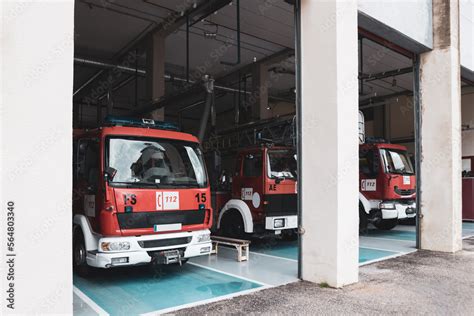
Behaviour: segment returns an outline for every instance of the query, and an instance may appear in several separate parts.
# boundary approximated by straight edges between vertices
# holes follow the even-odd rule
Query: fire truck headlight
[[[283,228],[285,225],[285,219],[281,218],[282,219],[274,219],[274,228]]]
[[[125,242],[101,242],[101,247],[102,251],[114,251],[129,250],[130,248],[130,243],[127,241],[123,241]]]
[[[206,242],[210,241],[210,234],[201,234],[203,235],[199,235],[197,238],[198,242]]]
[[[396,208],[394,203],[389,203],[383,202],[381,203],[380,204],[380,208],[383,209],[392,209],[392,210]]]

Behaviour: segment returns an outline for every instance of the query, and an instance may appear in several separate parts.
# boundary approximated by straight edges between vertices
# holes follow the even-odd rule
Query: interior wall
[[[395,143],[397,140],[406,140],[414,138],[414,121],[413,96],[400,96],[400,97],[387,100],[385,105],[389,112],[389,123],[388,121],[390,140]],[[474,128],[474,90],[471,86],[470,88],[464,89],[461,100],[462,112],[462,125],[467,125],[471,128]],[[462,148],[463,156],[474,156],[474,130],[462,131]],[[366,121],[366,136],[374,136],[374,120]],[[413,154],[415,149],[413,140],[409,142],[397,142],[403,145],[407,146],[408,151]]]
[[[474,91],[471,93],[467,93],[462,95],[461,101],[462,107],[462,125],[468,125],[470,130],[466,130],[462,132],[462,156],[474,156]]]
[[[414,116],[413,97],[409,96],[399,96],[399,97],[388,100],[386,104],[389,112],[390,122],[389,124],[390,128],[390,135],[391,141],[414,138]]]

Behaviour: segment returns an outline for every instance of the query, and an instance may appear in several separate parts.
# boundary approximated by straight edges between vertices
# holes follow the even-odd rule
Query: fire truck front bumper
[[[403,219],[414,218],[416,215],[416,203],[413,201],[401,203],[402,202],[396,202],[389,201],[380,203],[380,208],[382,215],[382,219]]]
[[[98,244],[98,250],[87,252],[87,265],[99,268],[107,268],[121,266],[139,265],[154,262],[161,264],[179,263],[182,259],[186,259],[198,256],[210,254],[212,247],[209,230],[202,230],[190,232],[181,232],[168,234],[118,237],[108,237],[100,238]]]

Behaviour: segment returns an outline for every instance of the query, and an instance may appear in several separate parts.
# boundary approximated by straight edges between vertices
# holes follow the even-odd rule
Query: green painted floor
[[[74,275],[73,281],[74,285],[110,315],[134,315],[151,312],[168,308],[192,303],[261,287],[259,284],[188,264],[181,266],[166,266],[157,272],[153,271],[148,267],[142,267],[120,268],[103,271],[87,279]]]
[[[153,271],[148,267],[134,267],[103,270],[96,275],[87,279],[74,275],[74,285],[101,308],[111,315],[132,315],[162,310],[188,304],[196,303],[262,287],[259,282],[219,272],[218,266],[211,270],[191,264],[187,264],[181,267],[177,266],[164,266],[157,271]],[[382,231],[370,229],[366,235],[361,236],[361,240],[371,240],[376,241],[375,248],[367,247],[363,242],[359,248],[359,264],[361,264],[408,252],[403,250],[394,250],[390,248],[390,243],[414,244],[416,237],[415,229],[411,226],[400,226],[390,231]],[[298,251],[297,242],[272,240],[264,242],[252,242],[251,252],[297,261],[298,257]],[[474,235],[474,222],[463,222],[463,235]]]
[[[297,242],[290,242],[280,241],[277,243],[272,243],[252,244],[251,248],[252,252],[255,252],[268,255],[285,258],[287,259],[298,260],[298,249]],[[359,247],[359,263],[364,263],[368,261],[378,260],[379,259],[397,254],[399,252],[395,252],[386,250],[375,249],[364,247]]]

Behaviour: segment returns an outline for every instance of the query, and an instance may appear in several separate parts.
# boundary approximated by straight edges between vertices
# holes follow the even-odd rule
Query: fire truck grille
[[[183,226],[188,225],[203,224],[205,219],[206,211],[208,210],[195,210],[185,211],[181,210],[179,211],[161,211],[147,212],[125,213],[118,213],[117,216],[119,224],[121,229],[128,229],[151,228],[155,225],[172,224],[181,223]]]
[[[267,203],[264,207],[265,214],[268,216],[276,216],[293,215],[297,215],[297,194],[270,194],[265,196],[265,200]]]
[[[414,189],[399,189],[398,186],[395,186],[394,190],[395,192],[396,193],[400,195],[406,196],[407,195],[411,195],[415,193],[417,191]]]
[[[158,240],[150,240],[138,241],[138,244],[143,248],[152,248],[168,246],[180,245],[189,243],[192,239],[192,237],[182,237],[180,238],[174,238]]]

